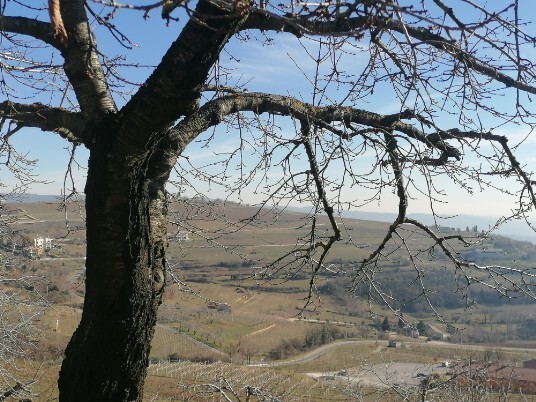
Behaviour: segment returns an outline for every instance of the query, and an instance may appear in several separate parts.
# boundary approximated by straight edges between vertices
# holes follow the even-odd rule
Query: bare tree
[[[37,318],[41,316],[48,307],[48,303],[36,289],[43,285],[44,278],[21,273],[16,267],[20,262],[0,248],[0,400],[16,397],[22,399],[35,396],[33,389],[41,374],[39,363],[30,361],[36,349],[41,330],[37,326]]]
[[[0,195],[0,400],[11,398],[26,399],[36,396],[33,387],[41,376],[39,363],[31,361],[31,356],[35,352],[41,331],[38,327],[37,320],[45,311],[49,304],[37,289],[46,283],[46,279],[39,276],[21,272],[22,261],[11,253],[13,245],[24,241],[17,232],[12,229],[10,225],[15,222],[16,218],[12,212],[5,204],[6,200],[14,200],[24,195],[25,186],[33,181],[31,171],[28,160],[13,150],[11,156],[13,162],[9,166],[10,171],[21,179],[21,186],[17,186],[10,191]],[[4,187],[0,181],[0,188]]]
[[[432,256],[454,268],[460,287],[479,282],[508,298],[520,293],[533,297],[533,269],[478,264],[465,260],[458,250],[474,240],[432,229],[407,216],[408,204],[417,196],[424,197],[433,212],[458,186],[468,194],[490,187],[514,200],[501,220],[528,219],[535,205],[532,174],[517,155],[519,145],[500,129],[517,123],[530,132],[535,124],[529,107],[536,76],[531,53],[535,39],[530,21],[523,20],[529,1],[515,0],[485,6],[474,0],[461,0],[452,8],[446,0],[356,0],[352,2],[249,2],[242,0],[165,1],[126,3],[103,0],[59,0],[64,36],[57,20],[51,25],[44,2],[22,0],[14,2],[1,1],[0,89],[5,99],[0,104],[0,117],[4,123],[1,150],[6,166],[13,167],[11,139],[24,133],[23,127],[33,127],[56,134],[76,148],[85,146],[90,154],[85,192],[87,235],[86,294],[81,322],[67,347],[59,381],[60,401],[141,400],[150,347],[165,281],[167,230],[166,184],[174,171],[173,183],[182,188],[194,178],[217,184],[239,197],[248,185],[262,198],[261,207],[298,202],[312,204],[308,236],[296,240],[296,247],[266,268],[283,278],[301,271],[309,273],[311,294],[315,291],[317,274],[330,269],[325,263],[333,244],[345,240],[360,250],[358,235],[347,230],[337,217],[343,210],[388,200],[394,194],[399,212],[380,242],[348,272],[356,287],[365,284],[373,301],[409,303],[412,298],[397,301],[383,291],[376,275],[403,250],[426,299],[430,299],[424,271]],[[279,94],[251,91],[222,60],[225,45],[235,36],[245,43],[260,32],[267,44],[292,36],[311,60],[307,69],[297,62],[296,70],[288,74],[307,75],[311,96],[289,92]],[[159,8],[168,24],[181,24],[180,32],[146,80],[138,85],[129,70],[142,67],[123,59],[133,43],[121,30],[121,23],[131,24],[135,16],[123,17],[130,9],[145,16]],[[224,124],[237,135],[236,148],[217,161],[197,166],[182,153],[189,144],[200,137],[208,147]],[[390,112],[382,114],[373,100],[381,92],[395,105]],[[121,47],[106,55],[96,46],[103,40],[116,40]],[[415,232],[428,235],[424,244],[411,243]],[[320,215],[327,214],[328,231],[317,226]],[[256,217],[231,225],[232,231],[255,221]],[[245,166],[247,152],[258,158],[251,166]],[[67,184],[66,198],[77,188]],[[511,102],[499,103],[503,95]]]

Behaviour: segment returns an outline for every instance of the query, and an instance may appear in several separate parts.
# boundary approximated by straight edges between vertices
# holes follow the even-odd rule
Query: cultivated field
[[[342,370],[360,371],[367,367],[394,362],[431,365],[447,360],[493,360],[516,365],[536,356],[535,338],[520,339],[515,332],[534,317],[534,303],[514,303],[491,306],[475,304],[470,310],[460,307],[442,309],[443,323],[430,311],[421,309],[404,313],[404,319],[412,323],[429,322],[445,333],[455,328],[454,334],[473,334],[488,343],[476,350],[464,348],[469,339],[461,337],[462,346],[454,348],[379,330],[382,320],[389,318],[395,331],[398,320],[393,312],[378,304],[369,305],[369,299],[347,291],[348,276],[356,262],[365,258],[382,239],[388,224],[359,220],[345,220],[343,225],[345,240],[333,249],[326,263],[331,268],[317,276],[309,299],[311,267],[303,266],[298,270],[269,271],[270,263],[301,245],[310,234],[310,221],[301,213],[258,210],[252,207],[227,204],[209,205],[191,202],[187,205],[173,203],[169,228],[170,244],[168,256],[170,272],[153,344],[146,392],[147,400],[168,400],[192,397],[196,400],[211,400],[198,385],[225,379],[238,386],[245,382],[260,384],[269,392],[294,401],[354,400],[328,381],[308,377],[305,373],[336,373]],[[84,292],[84,263],[85,237],[83,210],[73,207],[67,215],[54,204],[18,204],[12,208],[14,218],[13,227],[29,244],[38,236],[54,238],[55,247],[39,259],[31,259],[15,254],[7,246],[0,250],[0,257],[7,268],[6,279],[22,276],[34,278],[22,291],[48,303],[35,322],[37,328],[27,360],[18,362],[18,366],[30,368],[27,375],[38,380],[35,387],[39,400],[53,400],[56,396],[55,383],[63,351],[80,318]],[[381,268],[386,282],[412,272],[412,268],[401,250],[393,248],[389,263]],[[295,362],[289,361],[336,339],[341,345],[318,353],[314,358]],[[425,248],[427,240],[421,233],[408,231],[406,240]],[[315,223],[321,234],[329,226],[325,218],[319,216]],[[429,276],[444,275],[445,269],[430,265]],[[277,355],[289,364],[268,367]],[[385,347],[388,339],[402,341],[399,348]],[[179,241],[173,236],[179,231],[188,233],[188,240]],[[493,349],[498,346],[520,347],[524,350]],[[525,246],[513,245],[520,258]],[[15,290],[5,284],[4,291]],[[350,340],[364,343],[344,343]]]

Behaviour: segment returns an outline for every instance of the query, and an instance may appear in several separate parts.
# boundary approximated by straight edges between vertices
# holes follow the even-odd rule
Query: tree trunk
[[[150,157],[146,155],[138,158],[119,157],[117,150],[95,146],[91,153],[86,189],[87,243],[86,276],[86,292],[82,317],[80,324],[68,345],[58,381],[61,401],[136,401],[142,399],[144,379],[146,375],[151,342],[154,332],[158,307],[161,301],[165,275],[165,258],[166,236],[164,180],[150,180],[151,174]]]
[[[165,281],[165,250],[167,245],[165,184],[180,152],[200,131],[174,133],[170,127],[177,118],[190,114],[197,109],[202,85],[224,45],[245,20],[246,15],[236,15],[234,2],[211,3],[201,0],[196,9],[203,23],[196,18],[189,21],[179,37],[171,46],[160,65],[118,115],[104,99],[101,110],[90,114],[96,135],[91,135],[89,168],[86,186],[86,220],[87,233],[86,290],[82,319],[67,348],[58,383],[61,401],[136,401],[142,399],[151,341]],[[75,84],[80,71],[66,68]],[[88,96],[96,99],[107,91],[102,89],[98,94],[88,91]],[[79,68],[78,58],[74,55],[73,65]],[[83,109],[92,112],[90,101]],[[78,92],[87,93],[81,86]],[[78,7],[74,11],[80,12],[84,8]]]

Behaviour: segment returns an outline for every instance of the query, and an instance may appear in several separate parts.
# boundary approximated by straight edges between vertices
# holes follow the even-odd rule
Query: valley
[[[448,382],[469,370],[488,370],[496,364],[518,368],[536,358],[534,301],[526,297],[502,297],[479,281],[485,274],[474,273],[475,284],[467,288],[462,285],[465,277],[454,269],[423,232],[407,226],[398,243],[391,244],[370,280],[382,288],[382,292],[371,292],[370,283],[360,279],[359,265],[382,241],[389,224],[364,220],[345,219],[337,222],[344,230],[344,240],[334,246],[319,273],[299,258],[311,230],[311,217],[299,212],[263,209],[220,201],[178,200],[170,205],[168,268],[167,284],[152,345],[145,400],[210,400],[202,383],[214,389],[216,376],[236,388],[247,383],[283,400],[356,400],[356,394],[375,401],[381,392],[396,400],[397,396],[431,390],[443,392],[436,381]],[[18,366],[27,366],[28,378],[38,378],[35,388],[40,400],[52,400],[58,396],[55,383],[65,346],[80,320],[84,294],[85,229],[83,208],[74,203],[63,211],[54,203],[26,203],[9,205],[12,232],[0,237],[0,257],[3,268],[2,292],[30,302],[17,305],[4,318],[11,322],[32,317],[23,358],[15,359]],[[499,236],[484,240],[468,221],[466,230],[447,228],[474,241],[469,245],[452,240],[452,251],[471,259],[499,266],[515,263],[522,270],[536,266],[534,245]],[[313,217],[318,239],[329,235],[326,216]],[[52,239],[50,248],[37,250],[37,239]],[[452,362],[452,367],[443,367],[444,362]],[[425,377],[429,388],[422,386]],[[426,297],[418,297],[425,290]]]

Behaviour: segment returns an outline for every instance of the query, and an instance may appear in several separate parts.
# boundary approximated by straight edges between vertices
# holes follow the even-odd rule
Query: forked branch
[[[56,108],[47,106],[39,103],[27,104],[21,104],[8,101],[0,102],[0,117],[9,119],[22,127],[34,127],[46,131],[55,132],[72,143],[83,143],[89,145],[85,132],[86,122],[81,113],[77,112],[72,112],[62,108]]]

